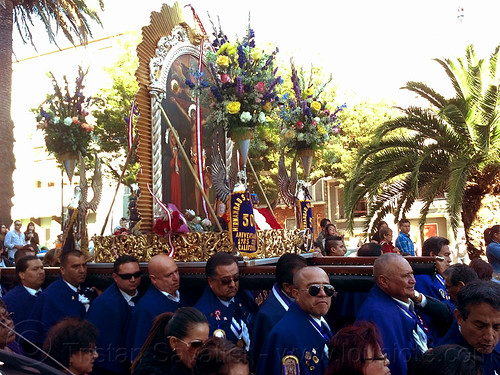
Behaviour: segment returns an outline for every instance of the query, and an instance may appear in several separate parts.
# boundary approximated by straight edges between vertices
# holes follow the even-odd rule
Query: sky
[[[393,0],[351,0],[347,1],[329,0],[310,0],[306,2],[294,2],[278,0],[256,0],[249,2],[192,0],[190,4],[194,7],[208,32],[212,30],[206,12],[215,20],[219,17],[223,30],[229,38],[244,34],[250,13],[252,27],[255,31],[257,43],[261,45],[271,44],[280,48],[279,58],[286,65],[292,56],[297,64],[307,67],[312,64],[332,73],[334,83],[347,101],[368,98],[373,100],[408,101],[408,96],[399,88],[410,80],[423,81],[445,92],[450,89],[440,68],[432,58],[453,58],[463,55],[466,46],[473,42],[479,55],[488,56],[500,40],[500,30],[497,26],[497,16],[500,10],[500,2],[484,0],[423,0],[419,1]],[[100,38],[139,28],[148,24],[151,11],[160,11],[164,1],[148,0],[141,2],[142,7],[137,7],[137,2],[130,0],[105,0],[105,12],[101,16],[104,28],[94,27],[94,38]],[[36,54],[31,47],[22,46],[19,40],[15,39],[15,51],[18,59]],[[46,44],[42,29],[38,34],[43,38],[36,42],[40,52],[55,50],[54,46]],[[192,21],[190,11],[186,8],[186,19]]]

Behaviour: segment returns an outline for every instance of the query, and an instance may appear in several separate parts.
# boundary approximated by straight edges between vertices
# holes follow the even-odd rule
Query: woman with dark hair
[[[198,353],[193,370],[193,375],[249,375],[249,360],[248,353],[242,348],[237,346],[228,340],[216,337],[212,337],[206,341]]]
[[[38,233],[35,232],[35,225],[33,222],[29,222],[27,226],[27,230],[24,232],[26,244],[31,245],[34,249],[36,254],[37,252],[38,254],[39,247],[38,249],[39,242],[39,238]]]
[[[457,345],[442,345],[429,350],[421,357],[410,362],[409,367],[408,375],[418,375],[422,374],[429,375],[478,375],[482,374],[482,363],[481,358],[474,354],[467,348]]]
[[[194,308],[188,307],[184,307],[179,309],[174,313],[168,312],[157,316],[146,340],[138,356],[132,365],[131,371],[133,375],[140,375],[173,374],[178,375],[191,374],[194,361],[198,350],[209,335],[209,326],[206,318],[201,312]]]
[[[495,225],[490,228],[487,228],[484,232],[484,239],[487,246],[486,249],[486,254],[488,261],[493,267],[494,273],[496,273],[498,278],[500,274],[500,225]]]
[[[8,312],[7,307],[4,301],[0,298],[0,350],[9,351],[19,354],[24,354],[20,346],[15,340],[16,336],[14,330],[14,323],[12,318],[12,314]]]
[[[47,336],[43,345],[43,349],[51,356],[46,358],[50,365],[63,371],[69,371],[68,374],[79,375],[87,374],[92,371],[94,361],[98,356],[95,345],[98,335],[98,330],[93,324],[80,318],[69,317],[61,320],[48,331]]]
[[[331,340],[329,344],[329,364],[324,375],[386,375],[390,374],[389,365],[389,361],[386,355],[382,353],[379,343],[381,341],[376,327],[373,323],[360,321],[354,325],[342,328]]]

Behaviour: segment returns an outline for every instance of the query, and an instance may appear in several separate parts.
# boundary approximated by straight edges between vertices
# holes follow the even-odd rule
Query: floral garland
[[[320,94],[332,79],[331,75],[328,81],[320,85],[314,85],[312,70],[308,83],[304,78],[304,73],[302,69],[299,76],[293,62],[291,68],[292,72],[291,76],[293,97],[289,93],[285,93],[280,100],[282,104],[279,113],[282,122],[281,143],[283,147],[295,150],[306,149],[318,149],[321,145],[329,140],[331,136],[336,135],[340,133],[340,121],[336,115],[344,109],[347,105],[338,106],[333,111],[329,108],[329,104],[319,99]]]
[[[50,71],[49,76],[52,80],[54,92],[47,94],[46,100],[37,108],[32,110],[36,115],[37,123],[37,129],[42,130],[45,134],[45,141],[48,152],[58,155],[67,152],[74,153],[79,151],[86,156],[88,146],[92,139],[92,133],[95,127],[91,124],[88,124],[86,118],[89,114],[88,108],[94,100],[90,97],[86,98],[83,93],[84,86],[83,82],[88,71],[85,71],[79,66],[75,87],[75,91],[73,95],[70,94],[68,80],[64,75],[64,92],[52,73]]]
[[[206,55],[211,77],[211,84],[203,76],[203,72],[192,72],[197,84],[188,79],[185,83],[193,89],[193,95],[200,96],[203,103],[210,106],[212,110],[207,120],[207,124],[222,126],[226,131],[231,132],[237,131],[242,128],[253,128],[257,126],[266,124],[269,120],[268,116],[277,103],[276,86],[283,82],[280,76],[276,76],[277,69],[273,66],[278,48],[270,54],[267,54],[255,46],[254,31],[249,27],[243,40],[232,44],[221,30],[214,27],[215,40],[212,44],[215,51],[207,51]]]

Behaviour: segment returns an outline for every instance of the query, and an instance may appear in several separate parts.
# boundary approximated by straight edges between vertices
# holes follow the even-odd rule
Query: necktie
[[[328,343],[332,337],[332,334],[329,328],[326,324],[325,322],[321,322],[320,329],[320,331],[326,342]]]

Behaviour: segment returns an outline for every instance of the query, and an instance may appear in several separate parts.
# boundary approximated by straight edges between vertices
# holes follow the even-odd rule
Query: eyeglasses
[[[142,275],[142,271],[140,271],[130,274],[115,274],[118,275],[121,279],[125,280],[129,280],[133,278],[132,277],[136,278],[136,279],[141,277]]]
[[[332,285],[328,284],[312,284],[308,289],[304,289],[302,290],[307,290],[310,296],[317,296],[320,292],[321,289],[323,289],[326,295],[326,296],[330,297],[334,295],[335,289]]]
[[[225,285],[230,285],[233,280],[235,284],[236,283],[239,282],[240,277],[239,275],[232,277],[224,277],[219,279],[222,284]]]
[[[382,356],[370,358],[364,358],[364,361],[369,361],[367,360],[376,361],[386,361],[388,359],[387,354],[383,354]]]
[[[91,355],[97,354],[97,350],[94,346],[94,348],[83,348],[79,350],[82,352],[88,354],[93,354]]]
[[[203,346],[203,341],[198,339],[192,340],[192,341],[188,343],[183,340],[179,338],[176,339],[178,340],[186,345],[188,349],[190,348],[197,349],[201,348],[202,344]]]

